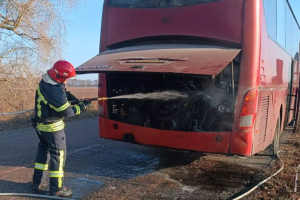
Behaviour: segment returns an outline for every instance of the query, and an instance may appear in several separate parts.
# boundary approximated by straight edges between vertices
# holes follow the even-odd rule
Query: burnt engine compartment
[[[138,126],[167,130],[205,132],[212,132],[231,131],[233,122],[233,117],[235,110],[236,97],[239,79],[239,63],[234,60],[234,65],[229,65],[219,74],[213,78],[210,76],[186,75],[178,74],[164,74],[158,73],[154,74],[146,73],[107,73],[107,96],[111,97],[141,93],[149,93],[167,91],[177,91],[188,95],[188,98],[179,98],[175,100],[163,100],[133,99],[129,98],[125,99],[112,99],[108,101],[108,118],[112,120]]]

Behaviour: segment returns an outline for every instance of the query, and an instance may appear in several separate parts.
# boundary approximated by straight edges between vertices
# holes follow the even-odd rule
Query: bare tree
[[[93,80],[92,83],[92,87],[98,87],[99,81],[97,80]]]
[[[98,87],[98,80],[86,80],[74,79],[70,79],[67,83],[67,87]]]
[[[65,24],[64,13],[66,9],[71,7],[77,0],[47,0],[49,1],[41,0],[0,0],[0,57],[1,63],[6,63],[12,59],[23,57],[29,58],[34,63],[44,64],[60,56],[61,54],[61,45],[64,45]]]
[[[60,59],[62,54],[62,48],[65,44],[65,25],[66,21],[64,17],[66,11],[74,7],[79,1],[75,0],[0,0],[0,90],[0,112],[5,108],[6,112],[10,108],[14,110],[32,108],[32,104],[25,104],[26,101],[34,102],[34,96],[37,82],[41,78],[36,76],[53,64],[54,61]]]
[[[90,80],[86,80],[86,87],[91,87],[92,83],[92,81]]]

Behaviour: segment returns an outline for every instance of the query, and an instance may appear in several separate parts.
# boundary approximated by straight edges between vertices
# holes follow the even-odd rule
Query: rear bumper
[[[240,131],[233,132],[231,136],[229,151],[229,154],[242,155],[248,156],[252,155],[253,137],[253,128],[252,130]]]
[[[189,150],[213,153],[230,154],[248,156],[250,156],[252,152],[253,130],[242,131],[232,132],[193,132],[171,131],[167,131],[156,129],[142,127],[126,124],[100,117],[99,119],[100,133],[100,137],[103,138],[123,141],[123,135],[128,133],[133,135],[136,142],[142,144],[165,147],[185,150]]]
[[[171,131],[167,131],[130,125],[99,117],[100,133],[100,137],[108,139],[119,140],[123,141],[123,135],[127,133],[132,134],[134,138],[137,143],[158,146],[173,148],[178,149],[199,151],[204,152],[218,153],[227,154],[228,152],[231,132],[193,132]]]

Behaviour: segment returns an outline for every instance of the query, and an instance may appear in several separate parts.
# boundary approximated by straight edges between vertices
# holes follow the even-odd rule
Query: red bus
[[[140,144],[185,150],[250,156],[263,150],[273,143],[273,153],[278,152],[280,132],[288,125],[295,125],[295,119],[298,114],[299,66],[299,54],[300,34],[299,25],[287,0],[105,0],[103,10],[100,49],[99,54],[76,69],[78,74],[91,73],[99,73],[99,97],[112,97],[123,95],[169,91],[176,91],[187,94],[188,98],[171,100],[133,99],[111,99],[107,101],[99,101],[99,119],[100,137]]]

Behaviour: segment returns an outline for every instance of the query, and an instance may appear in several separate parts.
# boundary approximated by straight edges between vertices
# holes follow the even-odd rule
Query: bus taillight
[[[242,130],[249,129],[253,128],[254,121],[255,119],[257,102],[258,94],[258,90],[256,89],[252,90],[251,90],[245,95],[243,104],[239,120],[239,129]]]

